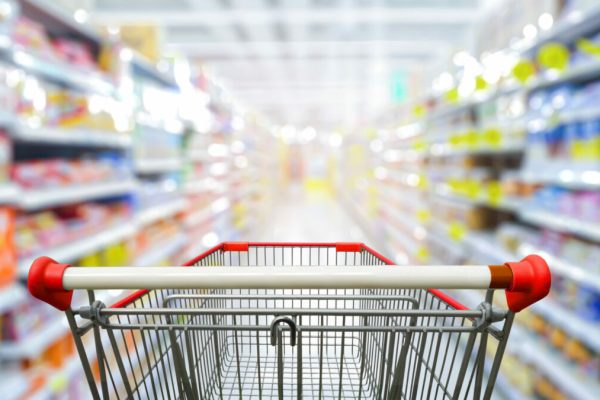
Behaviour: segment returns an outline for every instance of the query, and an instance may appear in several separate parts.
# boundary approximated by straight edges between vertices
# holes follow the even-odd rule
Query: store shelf
[[[561,186],[567,188],[585,190],[596,190],[600,189],[600,171],[591,169],[585,169],[581,170],[577,169],[543,168],[529,168],[521,172],[520,177],[523,181],[533,183],[538,183]]]
[[[590,222],[585,222],[569,217],[544,211],[532,210],[526,209],[520,212],[520,217],[525,221],[547,228],[565,232],[568,232],[581,237],[596,241],[600,241],[600,225]]]
[[[108,228],[100,232],[63,245],[42,251],[35,256],[24,258],[19,260],[19,274],[25,278],[33,261],[40,256],[47,256],[65,263],[72,262],[91,253],[102,249],[109,245],[119,242],[134,235],[137,229],[131,224],[119,224]]]
[[[173,158],[171,159],[139,159],[135,161],[134,166],[137,173],[144,174],[148,174],[165,173],[177,171],[181,169],[183,164],[181,160],[177,158]]]
[[[132,139],[130,134],[120,133],[108,131],[101,131],[90,129],[78,129],[66,128],[46,127],[34,128],[21,121],[10,124],[10,130],[12,137],[19,141],[27,142],[42,143],[70,146],[85,146],[96,147],[119,148],[129,148],[132,144]]]
[[[551,299],[548,298],[533,305],[532,308],[533,312],[542,315],[545,319],[558,326],[570,335],[585,343],[597,354],[600,353],[600,324],[591,322],[582,317],[577,315],[576,311],[567,309],[562,305]]]
[[[485,196],[479,196],[475,198],[471,198],[464,196],[453,194],[449,186],[445,184],[438,184],[432,188],[432,193],[438,196],[448,200],[485,207],[508,212],[516,212],[520,210],[524,203],[522,199],[508,197],[496,202],[492,202]]]
[[[0,376],[0,399],[7,400],[20,400],[24,399],[26,394],[29,389],[30,385],[29,379],[26,375],[19,371],[3,370]]]
[[[523,54],[531,53],[544,44],[555,41],[567,44],[581,37],[594,32],[600,28],[600,6],[596,6],[588,10],[585,14],[577,13],[573,13],[567,16],[564,20],[559,22],[550,30],[540,35],[535,42],[521,48]]]
[[[172,255],[183,247],[186,241],[186,236],[182,234],[178,234],[173,238],[165,241],[156,245],[151,249],[137,258],[133,263],[134,266],[146,267],[156,265]]]
[[[503,249],[501,245],[496,241],[493,233],[485,232],[467,232],[462,239],[462,242],[467,246],[469,250],[476,252],[480,255],[487,257],[491,262],[498,263],[503,263],[511,261],[516,261],[519,257],[511,252]]]
[[[564,72],[558,75],[545,76],[541,76],[525,86],[527,90],[532,91],[558,85],[563,83],[570,82],[576,83],[588,81],[600,77],[600,60],[595,60],[587,62],[569,68]]]
[[[448,144],[439,145],[429,149],[428,154],[431,157],[440,157],[463,156],[480,156],[505,155],[522,153],[525,149],[525,145],[524,141],[519,143],[509,144],[497,146],[482,146],[470,148],[456,148]]]
[[[568,394],[571,398],[581,400],[596,400],[598,392],[600,394],[600,385],[589,378],[584,377],[561,356],[557,354],[533,335],[527,332],[518,325],[513,325],[511,336],[509,340],[508,351],[524,361],[532,364],[539,371],[545,375],[556,385]]]
[[[546,260],[550,266],[552,273],[572,280],[582,285],[593,288],[600,293],[600,274],[593,272],[565,261],[560,258],[526,243],[520,245],[518,251],[520,256],[524,256],[528,254],[538,254]]]
[[[44,329],[37,329],[27,336],[15,342],[0,342],[0,360],[10,360],[31,359],[39,357],[45,349],[69,332],[69,328],[65,317],[61,315],[54,320],[44,324]]]
[[[139,226],[147,225],[163,219],[168,218],[176,214],[181,211],[185,208],[187,204],[186,200],[182,199],[176,199],[162,204],[158,204],[146,209],[139,211],[136,216],[136,220]]]
[[[19,196],[19,206],[25,210],[33,210],[67,204],[71,204],[96,199],[105,198],[122,195],[132,192],[136,186],[133,180],[125,180],[114,182],[106,182],[42,189],[36,190],[28,189],[21,192]]]
[[[115,85],[110,79],[99,72],[91,70],[84,70],[73,66],[59,59],[51,59],[38,55],[18,46],[13,45],[4,40],[0,42],[0,58],[1,58],[31,73],[45,78],[51,80],[59,82],[65,85],[92,93],[96,93],[108,96],[116,96],[118,91]]]
[[[9,204],[17,202],[19,193],[18,187],[11,183],[0,184],[0,204]]]
[[[6,311],[11,309],[15,307],[21,303],[25,300],[27,296],[24,288],[20,285],[14,282],[12,285],[4,287],[0,287],[0,315]]]

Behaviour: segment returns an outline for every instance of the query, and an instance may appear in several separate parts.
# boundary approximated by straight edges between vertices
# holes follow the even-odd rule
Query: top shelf
[[[142,56],[136,53],[134,53],[131,63],[133,74],[156,83],[162,86],[175,90],[179,90],[179,87],[172,77],[159,71],[155,65]]]
[[[115,83],[101,73],[96,71],[89,71],[74,67],[63,61],[45,59],[30,52],[18,46],[11,44],[9,38],[3,37],[0,43],[0,57],[5,60],[33,74],[86,92],[95,93],[107,96],[116,97],[119,92]]]
[[[533,52],[543,45],[549,42],[560,42],[565,44],[569,44],[581,37],[591,34],[600,30],[600,6],[596,5],[588,11],[584,13],[578,12],[572,12],[562,21],[555,25],[554,28],[539,36],[537,40],[521,49],[522,54],[527,55]]]

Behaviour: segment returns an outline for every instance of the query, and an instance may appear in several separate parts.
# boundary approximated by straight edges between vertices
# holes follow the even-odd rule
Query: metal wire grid
[[[182,398],[217,399],[260,398],[379,399],[480,398],[485,387],[483,367],[488,330],[474,328],[472,318],[452,316],[453,308],[425,290],[347,290],[241,290],[187,291],[157,290],[149,292],[130,305],[128,314],[110,314],[103,327],[109,338],[103,369],[107,384],[103,386],[103,398]],[[216,252],[200,260],[196,265],[355,265],[384,264],[381,260],[370,253],[338,253],[332,248],[304,248],[275,247],[251,249],[247,252]],[[297,346],[290,346],[291,330],[278,328],[276,346],[272,346],[268,327],[273,317],[272,311],[245,315],[237,310],[282,310],[292,315],[299,310],[306,310],[305,314],[296,316],[298,341]],[[439,314],[418,316],[372,315],[380,311],[408,310],[411,302],[403,298],[414,299],[420,310],[438,310]],[[171,314],[150,312],[166,305],[175,312]],[[342,310],[336,315],[317,315],[324,310]],[[228,314],[210,313],[210,310],[231,310]],[[194,310],[202,313],[179,313],[175,310]]]

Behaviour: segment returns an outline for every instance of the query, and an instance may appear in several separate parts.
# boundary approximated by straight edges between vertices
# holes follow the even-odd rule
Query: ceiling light
[[[538,19],[538,23],[539,27],[543,30],[549,30],[553,25],[554,20],[552,15],[548,13],[543,13]]]
[[[523,34],[525,38],[530,40],[535,38],[536,37],[538,32],[536,27],[532,24],[527,24],[523,29]]]
[[[75,11],[73,15],[75,21],[81,24],[86,23],[89,17],[89,16],[88,12],[85,10],[80,8]]]

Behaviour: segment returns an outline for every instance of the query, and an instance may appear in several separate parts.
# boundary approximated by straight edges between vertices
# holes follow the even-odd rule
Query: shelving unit
[[[165,118],[160,112],[148,112],[143,106],[146,87],[169,94],[170,106],[180,104],[183,92],[171,73],[161,72],[156,65],[130,49],[112,55],[122,68],[109,73],[96,68],[83,68],[38,50],[13,43],[8,35],[0,39],[0,61],[27,78],[76,95],[89,109],[92,98],[105,114],[98,124],[92,111],[81,125],[70,120],[62,124],[48,118],[34,118],[9,109],[0,112],[0,123],[12,147],[13,163],[47,158],[70,159],[103,157],[119,166],[118,177],[113,180],[26,188],[10,180],[0,184],[0,205],[13,209],[17,217],[47,215],[59,209],[73,214],[80,204],[128,204],[128,217],[85,230],[73,240],[50,246],[31,254],[24,253],[18,258],[16,268],[18,281],[0,288],[0,316],[9,318],[11,310],[43,318],[45,322],[24,336],[9,340],[0,336],[0,386],[7,387],[3,379],[10,376],[10,395],[0,389],[0,397],[44,399],[64,398],[70,382],[83,381],[79,358],[73,353],[65,354],[64,359],[51,361],[54,366],[60,361],[61,369],[53,370],[44,353],[70,334],[63,316],[58,311],[29,309],[34,302],[23,285],[32,262],[41,255],[76,265],[85,260],[103,265],[130,265],[135,266],[178,265],[207,249],[205,237],[222,241],[240,239],[260,221],[261,209],[253,206],[259,198],[267,197],[268,190],[260,191],[260,180],[248,179],[248,175],[276,171],[271,159],[265,159],[264,152],[270,151],[268,126],[248,121],[243,131],[231,130],[230,118],[246,118],[233,111],[234,104],[221,102],[220,89],[198,70],[191,71],[189,90],[205,92],[210,100],[204,107],[213,115],[219,115],[218,122],[199,131],[194,120],[186,120],[176,113]],[[85,24],[76,22],[52,2],[44,0],[24,0],[22,12],[48,30],[60,28],[60,35],[87,44],[97,55],[102,47],[112,48],[114,39],[106,39]],[[244,160],[238,167],[231,166],[233,179],[218,177],[222,187],[216,190],[205,183],[213,178],[211,165],[224,162],[207,154],[207,147],[213,139]],[[32,392],[32,373],[26,365],[36,365],[36,371],[49,371],[42,386]],[[108,291],[97,296],[110,305],[129,291]],[[117,124],[108,103],[127,111]],[[60,357],[60,350],[52,350],[52,357]],[[95,347],[90,346],[88,353],[94,358]],[[121,84],[134,82],[134,90]],[[188,177],[188,170],[196,168],[195,175]],[[87,388],[82,387],[81,397],[88,395]],[[250,218],[245,209],[254,209]],[[108,124],[107,114],[115,120]],[[141,105],[134,110],[132,104]]]
[[[533,371],[537,380],[544,379],[560,389],[566,398],[591,399],[600,391],[594,379],[581,370],[592,367],[578,367],[566,345],[584,347],[590,364],[600,353],[598,324],[592,310],[586,314],[576,308],[595,299],[590,292],[600,294],[600,274],[592,261],[582,258],[581,264],[567,261],[555,248],[568,242],[570,255],[582,253],[584,245],[597,250],[600,245],[600,231],[596,220],[557,210],[567,205],[544,208],[532,194],[547,189],[546,204],[557,204],[550,196],[551,191],[596,192],[600,189],[600,159],[571,160],[573,149],[564,144],[556,162],[549,151],[536,160],[540,147],[534,148],[532,121],[542,118],[528,101],[533,96],[551,89],[567,90],[600,80],[600,60],[590,56],[563,71],[539,72],[523,84],[507,76],[483,89],[450,101],[442,95],[428,95],[398,108],[393,125],[382,127],[380,134],[371,140],[380,141],[370,155],[371,177],[363,182],[363,188],[353,187],[348,197],[362,198],[371,184],[375,186],[379,205],[378,219],[365,220],[375,237],[383,237],[391,259],[404,264],[496,264],[518,259],[533,253],[542,255],[548,262],[555,280],[551,297],[535,305],[528,313],[518,316],[507,350],[523,367]],[[497,53],[511,53],[536,62],[536,52],[546,43],[557,42],[572,46],[581,36],[600,33],[600,6],[577,19],[558,22],[549,32],[542,32],[533,43],[517,43]],[[591,104],[579,107],[569,105],[545,116],[548,127],[597,121],[600,115]],[[512,399],[530,398],[531,393],[521,393],[508,370],[498,378],[501,398]],[[348,207],[356,215],[364,214],[367,207],[354,200]],[[570,287],[571,297],[561,291],[563,287]],[[532,325],[544,330],[544,336],[534,329]],[[508,116],[511,105],[518,111]],[[351,138],[348,148],[356,143]],[[356,174],[347,179],[360,179]],[[412,109],[421,109],[417,116]],[[461,80],[458,72],[453,78]]]

